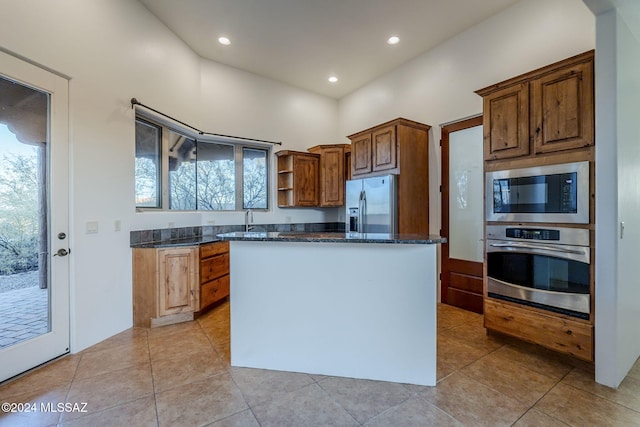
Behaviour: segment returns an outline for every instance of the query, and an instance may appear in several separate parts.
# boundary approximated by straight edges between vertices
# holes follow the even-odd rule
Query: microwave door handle
[[[489,245],[492,247],[513,248],[534,249],[545,250],[555,252],[565,253],[570,254],[585,255],[585,252],[580,250],[575,250],[542,245],[535,245],[523,243],[495,243]]]

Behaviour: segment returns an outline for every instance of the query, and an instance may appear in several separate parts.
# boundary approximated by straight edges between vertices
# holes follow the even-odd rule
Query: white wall
[[[305,151],[310,147],[320,144],[335,144],[339,139],[337,135],[337,101],[332,99],[301,90],[246,72],[203,59],[201,69],[200,106],[201,112],[200,123],[201,128],[206,130],[213,129],[217,133],[282,142],[282,146],[275,146],[272,150],[288,149]],[[338,209],[277,209],[277,192],[271,191],[270,206],[275,207],[268,212],[254,211],[254,223],[322,222],[337,220]],[[202,224],[209,224],[213,220],[217,224],[236,224],[244,221],[244,213],[202,213]],[[271,178],[276,183],[276,159],[272,156]]]
[[[640,207],[640,123],[638,119],[640,115],[640,43],[637,26],[634,34],[623,15],[619,15],[617,33],[618,46],[617,114],[618,176],[618,198],[619,220],[625,223],[624,237],[619,240],[618,253],[618,298],[616,310],[618,319],[619,353],[616,364],[618,379],[623,379],[640,354],[640,330],[637,326],[640,322],[640,282],[638,275],[637,263],[640,252],[640,222],[637,217]],[[640,3],[629,4],[636,12],[640,11]]]
[[[596,254],[614,254],[610,257],[598,256],[596,272],[596,381],[615,388],[619,385],[640,354],[640,331],[637,326],[640,319],[640,286],[636,267],[640,250],[640,227],[636,220],[640,205],[640,125],[637,119],[640,113],[640,43],[637,26],[640,15],[640,4],[621,1],[617,11],[609,1],[588,1],[597,14],[596,99],[596,173],[597,211]],[[620,235],[620,222],[624,222],[624,236]]]
[[[134,113],[128,102],[132,97],[205,130],[284,142],[283,148],[302,148],[321,143],[336,142],[337,101],[201,60],[136,0],[61,0],[56,2],[41,0],[3,0],[0,16],[0,47],[41,65],[70,77],[71,228],[69,232],[71,249],[71,285],[72,351],[78,351],[131,326],[132,320],[130,230],[167,227],[170,221],[177,226],[242,223],[243,214],[134,213]],[[335,209],[327,214],[319,210],[275,210],[265,222],[284,222],[285,216],[291,216],[293,222],[334,220]],[[85,234],[86,221],[99,221],[99,234]],[[122,231],[114,232],[114,222],[117,218],[122,221]],[[257,213],[255,222],[263,222]]]
[[[440,124],[482,113],[482,99],[473,91],[594,48],[595,44],[595,18],[581,0],[522,0],[513,6],[449,40],[349,95],[339,101],[339,135],[345,136],[397,117],[402,117],[432,125],[430,149],[430,206],[440,207],[439,183],[440,179]],[[430,231],[438,234],[440,225],[440,209],[430,209]]]

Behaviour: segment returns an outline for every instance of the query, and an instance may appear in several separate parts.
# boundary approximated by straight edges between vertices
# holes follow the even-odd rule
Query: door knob
[[[59,256],[63,257],[68,255],[70,253],[66,250],[67,249],[61,248],[53,255],[55,256]]]

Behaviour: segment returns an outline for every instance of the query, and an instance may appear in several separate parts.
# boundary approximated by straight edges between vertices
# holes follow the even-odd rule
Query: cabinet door
[[[318,206],[319,200],[319,194],[318,190],[319,180],[318,175],[319,161],[319,157],[303,156],[296,155],[293,174],[294,178],[294,194],[296,206]]]
[[[503,159],[527,155],[529,154],[529,87],[527,82],[502,89],[485,96],[483,100],[484,114],[483,118],[484,134],[484,160],[490,160]]]
[[[320,163],[320,169],[321,195],[320,206],[344,206],[344,192],[345,188],[344,175],[344,149],[340,147],[322,148]]]
[[[393,169],[397,167],[397,156],[396,133],[395,126],[389,126],[380,129],[373,132],[372,137],[372,167],[373,171],[379,171]]]
[[[532,91],[532,103],[534,122],[531,130],[536,153],[544,153],[590,146],[594,144],[594,124],[593,65],[591,61],[574,65],[546,75],[533,81],[531,85]]]
[[[371,134],[367,134],[356,137],[352,141],[352,154],[351,158],[352,166],[352,175],[354,176],[369,173],[372,171],[371,164],[371,146],[372,142],[371,138]]]
[[[197,310],[199,306],[199,284],[197,278],[196,270],[198,265],[198,248],[172,248],[158,250],[159,264],[159,276],[158,315],[163,316],[172,314],[183,313]]]

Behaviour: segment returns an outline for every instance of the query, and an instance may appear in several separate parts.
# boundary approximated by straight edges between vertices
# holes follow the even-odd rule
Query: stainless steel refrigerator
[[[349,180],[346,183],[346,232],[365,233],[397,233],[397,175],[386,175],[377,177]]]

